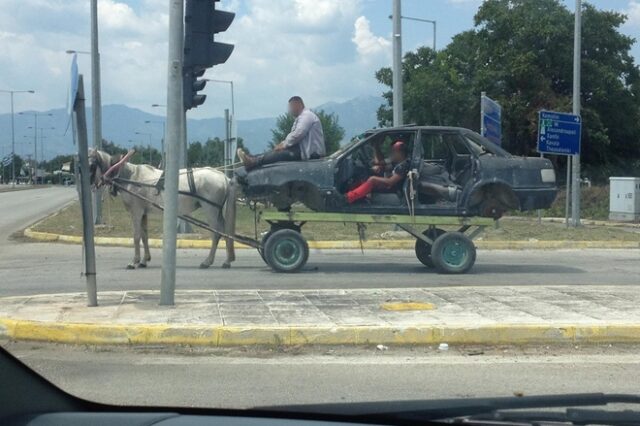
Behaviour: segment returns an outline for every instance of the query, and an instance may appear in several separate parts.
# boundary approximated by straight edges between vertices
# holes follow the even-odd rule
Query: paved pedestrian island
[[[290,345],[317,344],[431,344],[445,342],[451,344],[515,344],[581,342],[640,342],[640,286],[498,286],[415,289],[292,290],[245,290],[177,291],[175,306],[159,306],[159,293],[152,291],[113,291],[99,293],[99,307],[86,307],[86,295],[80,293],[43,295],[0,298],[0,337],[18,340],[32,340],[82,344],[164,344],[221,346],[263,344]]]

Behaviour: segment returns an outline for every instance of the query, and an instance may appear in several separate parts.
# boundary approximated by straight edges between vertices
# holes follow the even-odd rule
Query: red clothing
[[[370,177],[369,179],[350,191],[346,194],[347,202],[350,204],[365,197],[376,189],[382,190],[384,189],[388,189],[386,184],[380,182],[375,180]]]

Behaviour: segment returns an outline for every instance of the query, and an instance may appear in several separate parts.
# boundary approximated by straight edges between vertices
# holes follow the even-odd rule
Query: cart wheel
[[[258,252],[263,260],[264,262],[268,264],[266,257],[264,253],[266,243],[267,239],[271,236],[273,232],[269,231],[263,235],[261,240],[260,247],[262,248],[258,248]]]
[[[461,274],[466,272],[472,267],[475,262],[476,256],[476,250],[472,241],[465,235],[459,232],[447,232],[436,239],[432,247],[431,256],[433,262],[438,272],[452,274]]]
[[[270,266],[277,272],[295,272],[302,268],[307,262],[309,253],[309,248],[306,241],[300,233],[290,229],[281,229],[270,234],[264,247],[264,254],[266,262]]]
[[[431,257],[431,253],[432,245],[420,239],[416,239],[415,248],[415,252],[418,259],[422,264],[432,269],[435,266]],[[423,235],[430,239],[434,241],[441,235],[447,231],[437,228],[430,228],[423,232]]]

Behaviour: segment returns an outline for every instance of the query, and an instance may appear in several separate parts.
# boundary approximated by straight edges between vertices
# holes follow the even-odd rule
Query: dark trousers
[[[295,145],[280,151],[270,151],[258,156],[257,161],[259,166],[285,161],[300,161],[301,159],[300,147],[297,145]]]

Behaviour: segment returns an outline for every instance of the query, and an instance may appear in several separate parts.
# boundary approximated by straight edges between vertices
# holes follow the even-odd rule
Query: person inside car
[[[387,192],[397,190],[402,184],[410,169],[410,160],[408,157],[408,149],[406,143],[402,141],[397,141],[392,144],[390,157],[393,168],[392,173],[388,176],[381,176],[377,175],[371,176],[364,182],[359,185],[345,194],[346,203],[352,204],[359,200],[364,198],[369,194],[373,192]],[[380,162],[381,155],[378,146],[376,148],[374,167],[374,172],[384,170],[384,161]]]
[[[284,161],[296,161],[312,159],[317,159],[325,156],[326,152],[323,130],[321,122],[317,115],[305,106],[301,97],[294,96],[289,99],[288,105],[289,113],[296,118],[291,130],[284,140],[275,146],[273,150],[257,156],[252,156],[246,153],[240,147],[237,151],[238,156],[247,170],[264,165]]]

